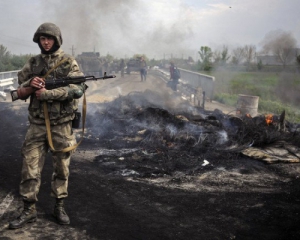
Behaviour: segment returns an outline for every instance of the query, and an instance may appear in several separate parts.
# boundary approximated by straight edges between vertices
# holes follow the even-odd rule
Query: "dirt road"
[[[90,130],[99,119],[90,117],[96,112],[105,109],[101,103],[137,92],[143,92],[153,103],[157,101],[165,103],[160,107],[169,110],[183,103],[181,96],[172,92],[158,76],[148,75],[147,82],[140,82],[138,73],[105,81],[89,83],[88,96],[88,114],[87,128],[84,140],[75,153],[70,168],[71,172],[69,182],[69,197],[66,201],[66,208],[72,223],[67,226],[59,226],[52,216],[54,201],[50,197],[50,184],[52,169],[50,154],[48,157],[43,171],[41,188],[37,205],[38,221],[17,230],[7,230],[8,222],[16,217],[22,209],[22,201],[18,193],[18,185],[20,180],[21,162],[20,150],[26,130],[27,115],[26,108],[28,103],[18,102],[0,102],[0,111],[0,239],[110,239],[114,240],[139,239],[144,240],[151,239],[221,239],[273,239],[300,239],[300,164],[275,164],[271,165],[238,155],[234,157],[206,154],[196,155],[183,150],[179,151],[171,150],[167,152],[151,152],[152,148],[140,147],[140,142],[144,141],[143,135],[136,134],[136,139],[130,138],[117,141],[113,138],[101,138]],[[159,93],[151,100],[146,89]],[[232,111],[225,107],[222,111]],[[79,138],[81,130],[76,130]],[[117,129],[108,129],[113,133]],[[115,123],[119,120],[116,115]],[[209,108],[213,108],[212,102]]]

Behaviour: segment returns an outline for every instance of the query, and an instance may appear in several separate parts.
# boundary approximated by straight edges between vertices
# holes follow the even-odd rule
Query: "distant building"
[[[257,60],[258,64],[260,62],[264,65],[282,65],[282,63],[278,57],[277,56],[267,55],[260,55],[262,56],[257,56]]]
[[[275,65],[279,66],[283,65],[283,63],[279,58],[278,56],[272,55],[261,55],[256,57],[257,59],[257,63],[261,62],[263,65]],[[294,49],[290,49],[290,51],[286,61],[286,65],[295,65],[297,61],[296,60],[297,56],[299,56],[300,54],[300,48],[292,48]]]
[[[100,57],[100,53],[98,52],[81,52],[83,53],[77,56],[79,57]]]

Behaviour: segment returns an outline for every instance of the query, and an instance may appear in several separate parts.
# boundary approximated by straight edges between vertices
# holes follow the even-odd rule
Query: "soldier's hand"
[[[38,89],[44,88],[45,84],[45,80],[43,78],[37,77],[35,77],[31,80],[30,85],[30,86]]]
[[[46,92],[46,88],[42,87],[44,88],[41,88],[36,91],[35,92],[37,99],[40,100],[41,99],[41,95],[45,90]]]

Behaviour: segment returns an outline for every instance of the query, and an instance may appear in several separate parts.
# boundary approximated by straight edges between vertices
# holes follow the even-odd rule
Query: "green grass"
[[[227,105],[236,106],[238,94],[245,94],[259,97],[259,104],[258,109],[259,113],[264,114],[270,113],[273,114],[281,114],[284,109],[286,112],[286,120],[293,122],[300,122],[300,111],[297,106],[298,99],[296,96],[300,87],[300,75],[291,73],[286,74],[254,72],[249,73],[237,72],[227,72],[223,71],[221,72],[217,72],[210,74],[216,77],[215,90],[215,95],[214,100],[218,101]]]

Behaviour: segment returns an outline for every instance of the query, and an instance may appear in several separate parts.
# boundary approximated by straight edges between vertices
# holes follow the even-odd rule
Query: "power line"
[[[24,40],[22,39],[11,36],[6,35],[1,33],[0,37],[0,41],[4,41],[10,44],[13,43],[23,46],[35,48],[35,46],[31,45],[29,45],[29,40],[28,42],[27,40],[28,44],[24,43]]]

